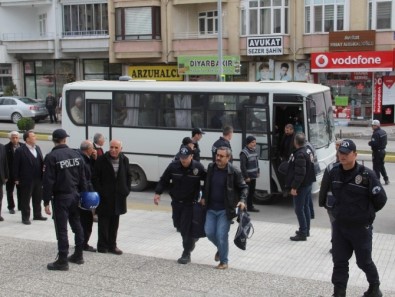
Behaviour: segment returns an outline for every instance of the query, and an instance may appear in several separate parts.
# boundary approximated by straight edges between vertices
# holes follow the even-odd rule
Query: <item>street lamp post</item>
[[[218,80],[220,81],[222,80],[223,70],[223,64],[222,45],[222,2],[223,1],[219,0],[217,2],[218,23],[218,63],[219,67]]]

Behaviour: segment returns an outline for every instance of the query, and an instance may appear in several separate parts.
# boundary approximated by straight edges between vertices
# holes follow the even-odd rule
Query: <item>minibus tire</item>
[[[144,172],[139,166],[135,165],[130,165],[130,170],[132,175],[131,190],[137,192],[142,191],[147,187],[148,183],[146,176]]]
[[[276,195],[272,194],[269,194],[262,191],[256,191],[256,192],[253,199],[255,204],[266,205],[272,204],[274,203],[276,199]]]

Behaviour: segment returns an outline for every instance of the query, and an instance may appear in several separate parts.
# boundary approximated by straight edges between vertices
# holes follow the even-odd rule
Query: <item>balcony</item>
[[[55,42],[54,33],[47,33],[43,35],[37,34],[15,33],[4,33],[3,36],[3,44],[6,46],[8,54],[38,53],[55,53]]]
[[[109,52],[109,38],[107,30],[97,30],[95,31],[81,31],[63,32],[63,38],[60,39],[60,50],[63,52]]]
[[[124,41],[114,41],[113,46],[114,57],[117,59],[123,59],[160,58],[162,57],[162,40],[126,40]]]
[[[175,57],[183,55],[216,55],[218,52],[218,34],[212,34],[202,35],[196,32],[177,32],[179,33],[174,33],[172,42],[173,44],[174,55]],[[228,34],[223,32],[223,50],[225,54],[228,49]]]
[[[5,7],[25,6],[31,6],[29,7],[35,6],[52,4],[53,1],[51,0],[0,0],[0,6]]]

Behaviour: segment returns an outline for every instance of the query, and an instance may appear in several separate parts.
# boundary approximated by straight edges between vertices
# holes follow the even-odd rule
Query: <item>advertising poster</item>
[[[298,62],[294,62],[294,81],[309,81],[310,73],[310,63],[306,61],[296,61]]]
[[[395,105],[395,76],[386,76],[384,77],[383,78],[383,105]]]
[[[290,81],[292,80],[293,66],[293,62],[292,64],[289,62],[281,62],[281,61],[275,63],[275,79],[278,80]]]

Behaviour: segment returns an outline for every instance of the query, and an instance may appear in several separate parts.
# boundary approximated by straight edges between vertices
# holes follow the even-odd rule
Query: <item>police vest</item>
[[[254,179],[258,177],[259,166],[258,163],[258,155],[255,150],[253,151],[252,151],[247,148],[245,148],[241,151],[246,155],[247,159],[247,163],[246,165],[247,171],[246,169],[249,178],[253,178]]]

